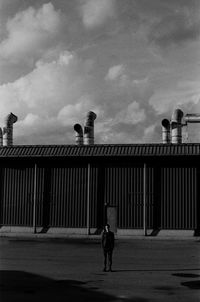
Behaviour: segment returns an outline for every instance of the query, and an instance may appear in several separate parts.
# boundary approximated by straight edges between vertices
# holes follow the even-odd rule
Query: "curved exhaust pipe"
[[[84,144],[86,145],[90,145],[94,144],[94,121],[96,118],[97,117],[95,113],[91,111],[89,111],[87,115],[85,124],[84,129]]]
[[[186,114],[184,118],[185,122],[188,123],[200,123],[200,114]]]
[[[16,115],[15,115],[11,112],[5,119],[6,127],[3,128],[3,145],[6,146],[12,146],[13,144],[13,125],[18,119]]]
[[[170,131],[170,123],[168,119],[163,119],[161,123],[162,125],[162,140],[163,144],[169,144],[171,142]]]
[[[182,110],[178,109],[174,110],[174,111],[172,115],[171,122],[172,144],[178,144],[182,143],[182,119],[184,114],[183,114]]]
[[[76,141],[76,145],[83,145],[83,130],[81,125],[79,124],[75,124],[74,127],[74,129],[76,133],[76,139],[75,137]]]

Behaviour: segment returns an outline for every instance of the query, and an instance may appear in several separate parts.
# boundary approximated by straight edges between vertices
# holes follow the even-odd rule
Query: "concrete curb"
[[[0,233],[0,239],[3,238],[13,238],[21,240],[46,240],[44,239],[50,240],[54,240],[58,239],[63,240],[71,239],[76,240],[74,239],[81,240],[97,240],[101,240],[101,235],[90,235],[68,234],[47,234],[35,233],[37,234],[31,233],[16,233],[13,232],[9,233]],[[116,240],[153,240],[151,241],[157,240],[186,240],[199,241],[200,243],[200,237],[198,236],[181,236],[174,234],[175,235],[164,234],[166,235],[153,236],[147,235],[149,236],[133,235],[120,235],[116,234],[115,237]]]

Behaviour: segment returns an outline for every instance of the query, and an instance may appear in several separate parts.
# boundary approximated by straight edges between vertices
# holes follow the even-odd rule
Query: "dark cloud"
[[[174,11],[167,15],[162,17],[159,21],[155,22],[151,28],[148,37],[150,42],[153,42],[163,48],[176,44],[176,45],[184,43],[188,41],[192,41],[198,39],[200,35],[200,17],[198,12],[200,11],[200,5],[196,6],[192,5],[191,7],[177,7],[179,6],[174,7]]]
[[[190,40],[196,40],[200,35],[200,21],[193,23],[190,22],[182,16],[177,16],[176,18],[172,17],[173,18],[169,17],[164,20],[153,26],[149,35],[149,40],[154,42],[160,46],[165,47],[169,46],[173,44],[178,44],[186,42]]]

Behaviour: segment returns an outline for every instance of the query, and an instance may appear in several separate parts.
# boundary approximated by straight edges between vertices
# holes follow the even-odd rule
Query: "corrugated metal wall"
[[[200,209],[199,202],[198,169],[187,164],[160,165],[156,164],[147,164],[146,173],[146,200],[147,228],[178,229],[196,229],[199,224],[199,213]],[[36,226],[47,227],[69,227],[76,228],[87,227],[87,215],[88,163],[80,160],[71,162],[58,161],[41,163],[37,167],[36,221]],[[117,228],[143,228],[144,164],[128,160],[104,162],[90,163],[90,228],[101,228],[105,220],[105,204],[117,207]],[[0,225],[7,225],[32,226],[33,220],[34,178],[34,162],[24,161],[19,167],[19,159],[0,168]]]
[[[161,170],[161,228],[166,229],[192,229],[196,228],[197,224],[197,219],[196,215],[197,211],[197,169],[194,167],[162,167]]]
[[[15,166],[11,167],[1,168],[1,183],[0,220],[1,224],[5,225],[9,225],[28,226],[32,225],[32,221],[33,213],[32,215],[33,205],[33,198],[34,176],[34,169],[32,168]]]
[[[125,164],[123,165],[113,166],[111,165],[105,168],[105,188],[104,201],[110,206],[116,206],[118,215],[118,224],[117,222],[119,228],[142,228],[143,224],[143,166],[130,166]]]
[[[38,167],[37,170],[38,179],[37,184],[37,210],[36,214],[37,220],[37,226],[41,226],[46,227],[50,226],[55,227],[86,227],[87,192],[87,166],[79,166],[73,165],[75,166]]]

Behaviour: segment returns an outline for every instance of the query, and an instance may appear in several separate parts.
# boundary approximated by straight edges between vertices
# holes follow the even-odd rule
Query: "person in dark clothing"
[[[114,237],[114,233],[110,231],[110,225],[108,224],[106,224],[103,231],[102,236],[102,245],[104,256],[104,266],[103,271],[106,271],[107,265],[107,257],[108,259],[108,263],[109,267],[108,271],[112,271],[112,257],[114,246],[114,242],[115,238]]]

